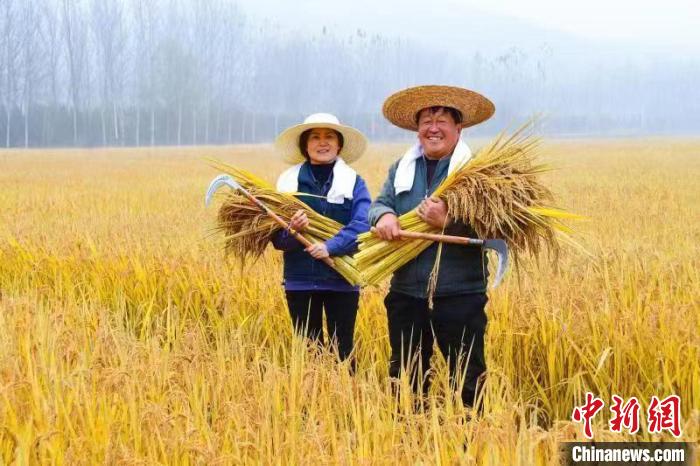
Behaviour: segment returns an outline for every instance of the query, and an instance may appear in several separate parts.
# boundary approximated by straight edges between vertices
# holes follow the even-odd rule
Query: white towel
[[[327,202],[335,204],[343,204],[345,199],[353,200],[353,193],[357,175],[356,171],[346,164],[342,158],[338,157],[333,168],[333,178],[331,187],[327,195]],[[298,192],[298,176],[303,163],[299,163],[284,171],[279,177],[277,181],[277,190],[281,192],[292,193]]]
[[[403,192],[410,191],[413,185],[415,173],[416,160],[422,156],[422,152],[420,144],[416,144],[409,149],[401,158],[396,171],[394,183],[395,193],[397,195]],[[457,144],[454,150],[448,166],[448,175],[455,170],[471,159],[472,155],[471,151],[467,144],[460,139]]]

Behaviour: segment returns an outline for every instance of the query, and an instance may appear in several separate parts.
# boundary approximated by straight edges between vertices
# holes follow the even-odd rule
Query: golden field
[[[0,151],[0,464],[424,464],[557,464],[558,442],[583,439],[582,425],[571,422],[571,412],[589,389],[607,404],[593,421],[596,440],[673,439],[668,432],[659,438],[646,433],[646,410],[653,395],[682,397],[682,440],[698,441],[700,430],[700,141],[680,139],[545,141],[542,158],[559,168],[546,176],[562,206],[587,218],[572,225],[589,255],[565,248],[555,268],[547,259],[522,263],[489,298],[487,345],[488,372],[482,417],[469,417],[449,388],[444,361],[440,361],[426,409],[414,411],[410,397],[393,398],[386,371],[389,348],[381,289],[363,290],[356,332],[357,372],[354,376],[327,351],[311,348],[292,334],[283,296],[280,254],[270,249],[259,261],[242,268],[221,253],[221,238],[212,232],[217,208],[204,209],[203,196],[210,179],[217,174],[202,158],[214,157],[273,180],[283,167],[268,146],[88,150]],[[641,433],[635,436],[608,431],[612,394],[641,400]],[[356,166],[376,194],[390,164],[406,145],[374,146]]]

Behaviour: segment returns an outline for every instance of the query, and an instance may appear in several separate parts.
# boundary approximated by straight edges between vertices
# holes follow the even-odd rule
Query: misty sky
[[[351,32],[359,28],[412,38],[420,37],[428,43],[437,43],[439,39],[454,40],[457,47],[468,42],[478,47],[523,44],[527,46],[540,42],[559,43],[564,35],[567,43],[578,40],[611,43],[642,52],[649,51],[676,53],[700,52],[700,15],[696,0],[588,0],[581,2],[546,0],[530,0],[526,1],[500,0],[479,1],[473,0],[449,0],[436,3],[423,0],[306,0],[283,2],[272,0],[239,0],[240,7],[255,19],[266,18],[284,28],[303,29],[302,24],[306,24],[310,30],[323,26]]]
[[[485,9],[496,13],[525,19],[544,26],[592,38],[602,38],[629,41],[655,42],[661,45],[671,45],[686,46],[696,49],[700,47],[700,16],[697,0],[669,0],[665,1],[651,0],[587,0],[583,2],[540,0],[530,0],[526,2],[517,2],[510,0],[491,0],[487,2],[465,1],[460,3],[477,6],[481,3]]]
[[[640,40],[646,42],[657,41],[662,44],[696,47],[700,46],[700,16],[696,0],[667,0],[662,2],[655,0],[588,0],[584,2],[569,2],[538,0],[523,2],[516,2],[505,0],[491,0],[484,3],[485,7],[492,11],[525,19],[554,28],[586,36],[630,40]],[[474,5],[478,2],[468,2]]]

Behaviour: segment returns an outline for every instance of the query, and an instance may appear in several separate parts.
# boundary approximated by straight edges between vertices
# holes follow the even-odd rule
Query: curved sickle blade
[[[492,289],[498,287],[503,278],[508,267],[508,247],[505,241],[501,239],[488,239],[484,240],[483,247],[494,251],[498,254],[498,265],[496,275],[492,285]]]
[[[222,174],[212,180],[207,191],[205,199],[205,205],[208,206],[212,199],[215,192],[220,188],[225,185],[230,187],[235,190],[241,188],[240,184],[233,179],[230,175]]]

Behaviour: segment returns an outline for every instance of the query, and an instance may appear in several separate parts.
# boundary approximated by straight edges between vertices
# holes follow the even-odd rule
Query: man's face
[[[443,109],[440,109],[434,112],[429,109],[424,109],[419,113],[418,122],[418,135],[419,141],[425,153],[429,158],[438,159],[451,154],[459,139],[461,130],[461,126],[455,122],[450,114]]]

